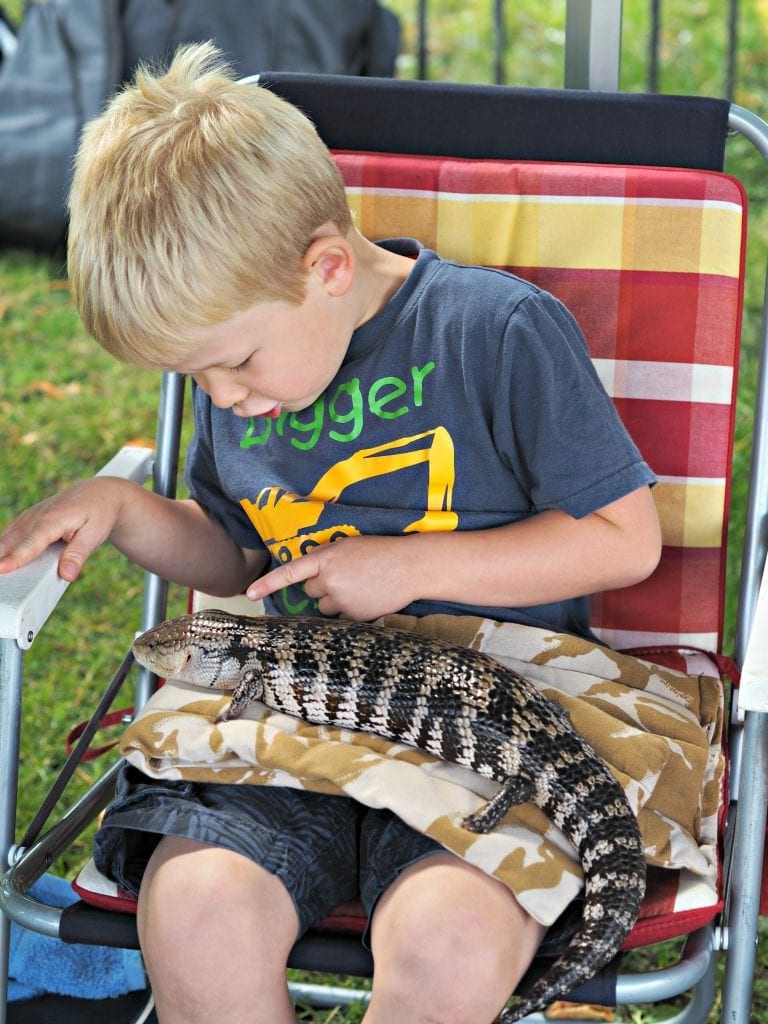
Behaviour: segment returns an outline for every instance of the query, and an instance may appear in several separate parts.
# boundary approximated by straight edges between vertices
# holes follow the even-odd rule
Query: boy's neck
[[[360,327],[384,308],[404,282],[414,265],[413,259],[382,248],[369,241],[354,228],[348,239],[354,249],[357,260],[354,289],[359,303],[360,315],[356,327]]]

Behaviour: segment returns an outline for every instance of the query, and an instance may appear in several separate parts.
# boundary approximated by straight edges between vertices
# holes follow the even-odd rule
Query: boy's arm
[[[323,546],[266,574],[248,587],[247,595],[255,600],[291,584],[304,582],[307,595],[317,600],[324,615],[340,614],[355,620],[369,620],[398,610],[419,599],[512,607],[531,606],[630,585],[649,576],[658,562],[661,545],[659,523],[650,489],[644,486],[579,520],[559,510],[549,510],[508,525],[475,532],[420,533],[397,537],[351,537]]]
[[[240,548],[197,502],[166,499],[131,482],[117,478],[99,477],[77,484],[21,513],[0,536],[0,573],[8,572],[29,562],[55,541],[66,542],[59,561],[59,573],[63,579],[72,580],[78,576],[85,561],[96,548],[107,540],[138,565],[183,585],[196,587],[221,596],[238,593],[266,567],[267,557],[263,551]]]

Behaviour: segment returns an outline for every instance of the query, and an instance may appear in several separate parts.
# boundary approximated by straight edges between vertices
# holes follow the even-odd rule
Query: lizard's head
[[[137,638],[133,645],[133,652],[137,662],[159,676],[223,690],[234,689],[241,680],[245,652],[240,640],[239,617],[217,610],[210,610],[180,617],[162,622]]]

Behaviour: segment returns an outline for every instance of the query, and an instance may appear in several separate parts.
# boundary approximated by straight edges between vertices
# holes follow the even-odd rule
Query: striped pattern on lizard
[[[511,1024],[582,984],[613,958],[635,922],[645,890],[645,864],[638,824],[621,788],[602,760],[572,727],[565,708],[546,697],[520,675],[477,651],[401,630],[325,618],[242,617],[212,609],[163,622],[135,640],[135,659],[159,675],[233,693],[219,720],[239,717],[253,700],[312,723],[370,732],[420,749],[473,770],[501,785],[497,794],[462,823],[471,831],[486,832],[495,828],[511,806],[531,800],[561,829],[578,851],[586,882],[582,921],[568,948],[518,1002],[499,1017],[500,1024]]]

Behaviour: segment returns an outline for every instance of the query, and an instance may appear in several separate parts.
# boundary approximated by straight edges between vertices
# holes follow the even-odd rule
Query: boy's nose
[[[235,381],[229,381],[225,378],[204,374],[193,374],[193,377],[198,385],[205,393],[209,395],[213,403],[219,408],[228,409],[238,402],[244,400],[248,393],[247,388]]]

